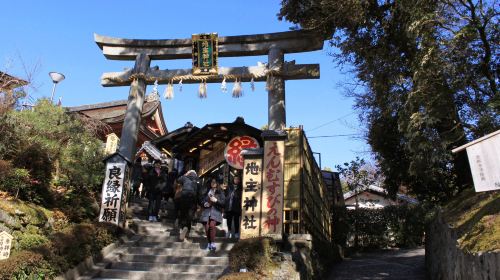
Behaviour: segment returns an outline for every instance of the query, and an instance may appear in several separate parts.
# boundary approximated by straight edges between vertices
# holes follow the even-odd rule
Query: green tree
[[[360,188],[366,187],[373,184],[379,183],[380,173],[376,170],[363,159],[358,157],[355,159],[348,163],[347,162],[342,165],[337,165],[335,166],[342,178],[342,181],[345,185],[348,191],[353,191]]]
[[[36,189],[38,194],[49,192],[52,184],[64,185],[70,190],[80,191],[82,188],[97,191],[102,180],[103,162],[102,145],[95,135],[99,130],[100,126],[87,119],[82,119],[78,115],[69,113],[63,108],[53,105],[49,100],[41,99],[32,110],[20,111],[11,111],[3,116],[2,123],[8,137],[0,136],[0,155],[2,159],[12,162],[14,167],[27,169],[33,181],[31,190]],[[48,203],[50,198],[46,195],[42,195],[41,199]],[[33,195],[28,195],[23,198],[33,200]]]
[[[340,50],[332,55],[341,66],[349,67],[357,80],[359,86],[347,93],[355,99],[355,107],[368,128],[366,137],[374,152],[385,179],[385,185],[391,194],[395,194],[400,186],[407,186],[422,199],[437,200],[446,200],[458,190],[471,184],[466,154],[452,155],[451,149],[475,138],[500,128],[498,82],[499,65],[498,50],[500,36],[498,30],[498,5],[491,1],[453,0],[435,0],[339,1],[283,0],[279,16],[308,29],[314,29],[330,38],[330,44]]]

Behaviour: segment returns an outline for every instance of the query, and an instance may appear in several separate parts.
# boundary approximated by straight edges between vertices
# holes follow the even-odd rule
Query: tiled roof
[[[28,84],[28,82],[24,80],[10,75],[4,72],[0,71],[0,90],[10,90],[19,87],[24,86]]]
[[[110,123],[121,122],[124,120],[126,110],[127,100],[119,100],[110,102],[100,103],[67,108],[69,112],[78,112],[92,118],[101,120],[106,123]],[[160,101],[154,101],[152,102],[145,102],[143,106],[142,117],[147,117],[154,113],[156,109],[160,106]]]
[[[344,194],[344,199],[346,200],[352,197],[357,193],[359,194],[360,193],[364,191],[372,191],[383,195],[387,195],[387,191],[384,189],[380,187],[374,185],[371,185],[367,186],[363,186],[359,187],[355,190],[350,191]],[[409,203],[416,204],[419,202],[415,199],[403,194],[399,193],[398,192],[397,197],[397,198],[405,201]]]

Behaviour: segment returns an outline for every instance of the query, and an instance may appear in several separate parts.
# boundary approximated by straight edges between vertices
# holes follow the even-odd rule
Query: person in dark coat
[[[225,190],[226,201],[225,202],[225,210],[224,215],[227,220],[227,225],[228,229],[227,236],[229,238],[239,238],[240,219],[242,210],[241,202],[242,200],[242,188],[241,181],[240,177],[237,175],[233,177],[233,184],[230,184]],[[233,227],[234,225],[234,234],[231,233]]]
[[[135,162],[134,163],[132,170],[131,181],[132,188],[131,199],[139,198],[140,196],[139,189],[141,184],[143,180],[142,170],[143,168],[141,162],[141,158],[137,158]]]
[[[198,191],[198,184],[199,178],[194,170],[189,170],[186,174],[182,176],[177,179],[177,183],[181,188],[177,190],[174,198],[176,210],[178,215],[178,223],[180,230],[179,240],[183,241],[188,234],[191,229],[191,225],[194,212],[194,209],[196,205],[196,195]]]
[[[153,167],[153,163],[149,161],[143,165],[142,172],[143,183],[141,191],[141,198],[148,198],[147,189],[148,184],[147,179],[148,181],[148,175],[150,171],[151,171]]]
[[[166,190],[165,188],[164,195],[165,199],[168,203],[169,198],[170,198],[174,199],[175,191],[175,182],[178,176],[177,168],[176,170],[175,168],[168,172],[167,183]]]
[[[148,199],[149,200],[148,209],[149,221],[156,222],[158,221],[158,214],[160,209],[163,190],[166,188],[167,180],[167,174],[166,170],[162,169],[160,161],[155,161],[153,167],[147,174],[146,184]]]
[[[212,251],[216,251],[215,238],[216,230],[216,226],[222,223],[222,213],[225,203],[225,198],[224,191],[220,187],[216,179],[211,180],[210,188],[206,192],[201,199],[201,204],[203,207],[203,211],[201,215],[200,221],[205,227],[208,243],[207,250]]]

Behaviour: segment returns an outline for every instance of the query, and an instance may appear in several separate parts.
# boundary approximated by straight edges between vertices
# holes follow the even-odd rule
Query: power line
[[[328,125],[334,122],[338,121],[351,115],[355,114],[355,112],[351,112],[351,113],[345,115],[333,120],[316,127],[315,127],[311,129],[306,131],[306,132],[310,132],[320,128]]]
[[[346,137],[359,136],[359,134],[339,134],[335,135],[330,135],[314,136],[310,136],[306,137],[309,139],[318,138],[324,138],[341,137]]]

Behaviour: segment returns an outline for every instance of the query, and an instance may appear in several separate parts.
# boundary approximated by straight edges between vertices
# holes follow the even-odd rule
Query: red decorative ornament
[[[248,136],[238,136],[233,138],[232,138],[226,146],[224,153],[225,158],[229,165],[234,168],[239,169],[243,169],[243,158],[240,154],[243,149],[254,148],[261,148],[258,142],[255,138]]]

